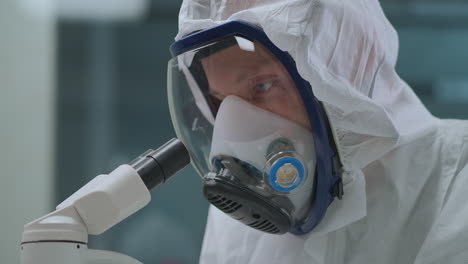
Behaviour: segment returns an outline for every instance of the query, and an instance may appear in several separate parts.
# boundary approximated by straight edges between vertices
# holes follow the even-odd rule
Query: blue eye
[[[268,81],[256,84],[255,87],[256,91],[263,93],[268,91],[272,86],[273,85],[273,81],[271,80]]]

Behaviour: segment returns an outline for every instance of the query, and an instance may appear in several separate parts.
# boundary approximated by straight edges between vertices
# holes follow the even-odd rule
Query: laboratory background
[[[19,246],[23,225],[53,210],[56,205],[98,174],[108,173],[120,164],[129,162],[146,149],[155,148],[175,136],[168,110],[166,87],[167,62],[170,58],[169,46],[177,32],[177,21],[181,0],[81,0],[1,0],[0,5],[0,197],[0,263],[19,263]],[[400,47],[397,71],[410,85],[433,114],[442,118],[468,118],[468,8],[468,2],[457,0],[436,1],[400,0],[381,0],[384,11],[399,33]],[[111,250],[127,254],[145,263],[177,264],[197,262],[202,241],[208,205],[202,196],[200,178],[189,165],[169,181],[152,191],[152,200],[148,206],[101,235],[90,238],[90,248]]]

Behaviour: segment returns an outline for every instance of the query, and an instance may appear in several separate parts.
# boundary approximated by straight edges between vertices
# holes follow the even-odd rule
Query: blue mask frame
[[[329,206],[336,196],[341,199],[343,192],[343,187],[341,177],[339,173],[339,161],[327,118],[322,105],[314,95],[310,84],[299,75],[294,60],[288,53],[281,50],[274,45],[260,27],[243,21],[231,21],[224,24],[205,30],[191,34],[174,43],[169,47],[173,57],[220,39],[231,36],[239,36],[259,42],[281,61],[294,81],[301,97],[306,108],[312,129],[312,134],[314,141],[317,161],[315,175],[315,195],[311,201],[312,205],[307,217],[302,224],[290,227],[289,233],[299,235],[303,235],[313,230],[320,222],[323,218]]]

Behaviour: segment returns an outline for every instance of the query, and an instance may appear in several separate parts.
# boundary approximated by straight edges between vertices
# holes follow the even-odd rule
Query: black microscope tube
[[[174,138],[155,150],[150,149],[129,164],[131,166],[136,170],[149,190],[166,181],[180,170],[190,163],[190,157],[188,152],[184,145],[180,140]]]

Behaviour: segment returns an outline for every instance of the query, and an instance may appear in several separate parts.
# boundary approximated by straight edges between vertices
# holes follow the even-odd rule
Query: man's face
[[[283,65],[268,51],[261,44],[255,43],[255,51],[247,51],[240,49],[238,45],[232,46],[217,52],[201,60],[209,84],[210,94],[220,100],[230,95],[234,95],[242,98],[252,104],[260,108],[267,110],[310,129],[310,124],[304,106],[293,81]]]

